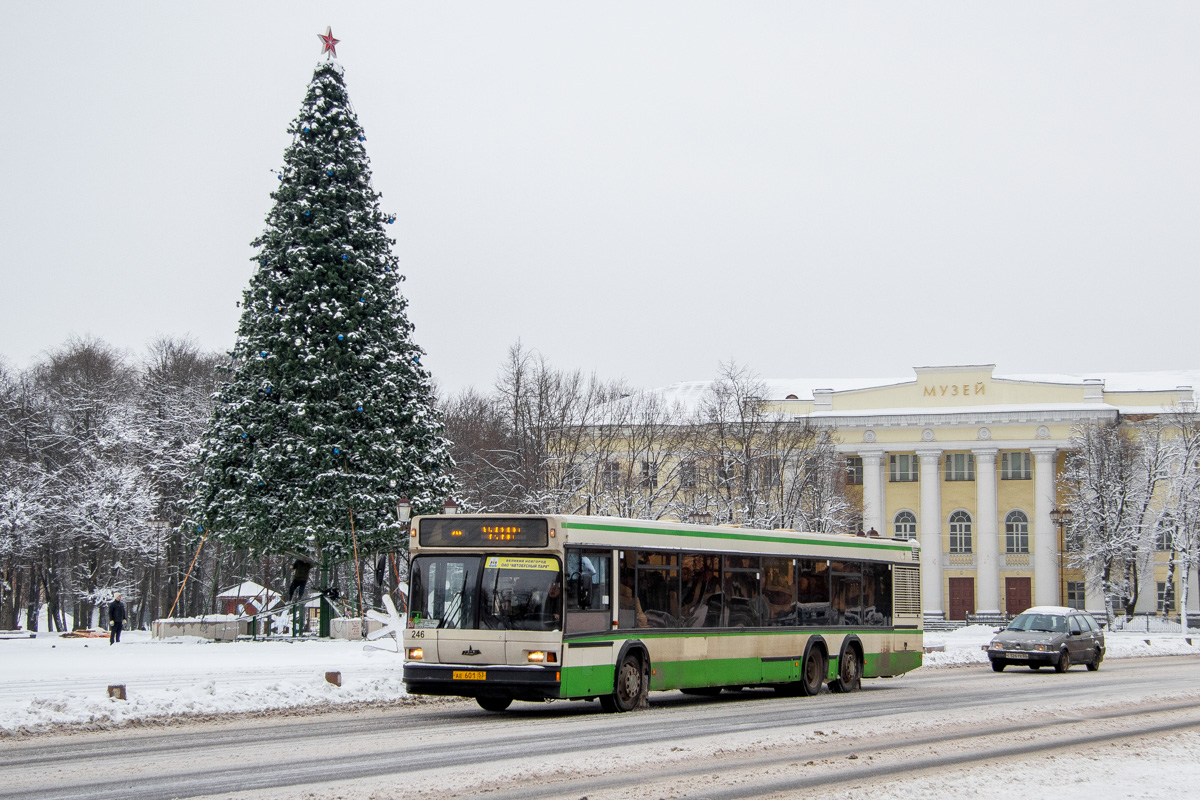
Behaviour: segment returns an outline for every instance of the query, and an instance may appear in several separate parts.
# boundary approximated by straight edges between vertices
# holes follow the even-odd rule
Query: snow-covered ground
[[[360,641],[287,641],[213,643],[197,639],[152,640],[146,632],[128,632],[121,643],[110,647],[106,638],[64,638],[44,633],[36,638],[0,639],[0,737],[63,727],[106,728],[155,719],[206,716],[364,703],[390,703],[405,699],[399,655],[366,646]],[[925,647],[945,648],[925,655],[925,669],[987,663],[982,647],[992,637],[992,627],[972,626],[948,633],[927,633]],[[1108,659],[1200,653],[1200,636],[1188,640],[1179,633],[1115,632],[1107,634]],[[108,685],[124,684],[128,700],[122,701],[107,697]],[[325,680],[326,671],[340,671],[343,685],[336,687]],[[393,641],[386,637],[377,643],[385,648]]]
[[[367,649],[361,641],[273,641],[218,643],[187,637],[153,641],[148,632],[124,632],[121,643],[110,646],[106,638],[66,638],[41,633],[37,638],[0,639],[0,738],[21,731],[34,732],[62,726],[103,728],[158,718],[217,715],[366,702],[390,702],[404,697],[401,659],[396,653]],[[109,699],[107,688],[118,683],[126,686],[127,701]],[[325,680],[326,671],[341,671],[342,687],[334,686]],[[393,641],[387,638],[377,644],[385,647]]]

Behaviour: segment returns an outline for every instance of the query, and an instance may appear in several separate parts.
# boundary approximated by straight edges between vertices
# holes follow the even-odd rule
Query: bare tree
[[[842,463],[832,438],[832,430],[819,430],[807,421],[799,421],[773,409],[767,398],[767,386],[749,370],[732,362],[720,365],[720,373],[702,402],[692,423],[695,433],[690,461],[707,466],[699,474],[700,491],[696,492],[707,512],[714,513],[716,522],[734,522],[758,527],[829,531],[843,530],[848,524],[849,509],[842,482]]]

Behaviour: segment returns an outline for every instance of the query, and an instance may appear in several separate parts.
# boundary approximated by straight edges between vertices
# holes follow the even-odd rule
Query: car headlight
[[[996,650],[1001,650],[1005,648],[1002,643],[998,641],[993,641],[990,646],[991,649]]]
[[[1038,644],[1033,648],[1037,651],[1041,652],[1045,652],[1049,649],[1047,645],[1043,644]]]

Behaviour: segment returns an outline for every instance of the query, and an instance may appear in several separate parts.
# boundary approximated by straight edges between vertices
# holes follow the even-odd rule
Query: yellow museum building
[[[1103,596],[1079,571],[1065,568],[1060,558],[1062,536],[1051,512],[1060,506],[1058,482],[1074,426],[1195,408],[1195,386],[1200,386],[1200,371],[1097,375],[994,375],[994,365],[916,367],[914,376],[900,379],[764,380],[771,408],[834,431],[839,450],[847,458],[847,496],[861,508],[862,526],[886,536],[918,539],[921,546],[923,608],[927,620],[999,619],[1034,605],[1070,605],[1103,613]],[[1167,553],[1159,553],[1141,588],[1138,612],[1161,613],[1166,597]],[[694,383],[665,388],[665,395],[693,395],[703,384]],[[1189,615],[1200,599],[1194,570],[1190,578]],[[1174,587],[1174,598],[1182,597],[1181,586]]]

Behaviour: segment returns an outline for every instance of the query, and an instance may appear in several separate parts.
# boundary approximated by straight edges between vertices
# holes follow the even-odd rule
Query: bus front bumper
[[[449,665],[405,662],[403,682],[409,694],[471,697],[492,696],[508,696],[515,699],[532,700],[556,699],[560,697],[561,672],[557,665],[548,667]]]

